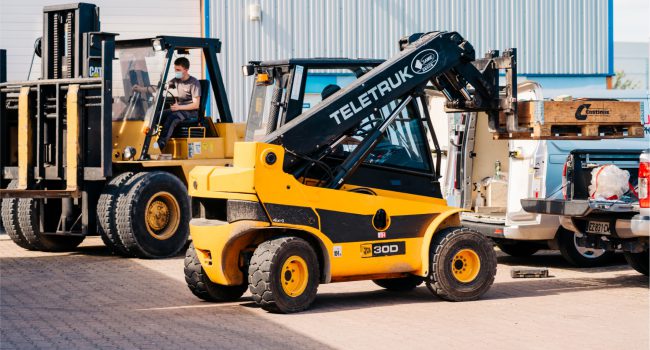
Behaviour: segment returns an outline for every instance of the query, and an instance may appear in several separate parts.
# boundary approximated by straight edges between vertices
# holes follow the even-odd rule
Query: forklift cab
[[[175,159],[192,158],[187,145],[189,138],[201,139],[223,137],[225,133],[233,134],[232,130],[227,129],[238,128],[233,123],[216,55],[220,52],[221,44],[220,39],[164,36],[152,38],[117,41],[115,50],[112,115],[113,125],[113,161],[147,160],[161,158],[160,154],[170,154]],[[198,62],[200,58],[204,58],[208,79],[199,80],[201,89],[199,110],[196,118],[187,119],[177,125],[170,141],[164,150],[153,149],[151,145],[162,132],[163,112],[176,102],[177,94],[175,86],[169,83],[173,76],[173,61],[181,56],[187,57],[192,61]],[[216,99],[216,116],[205,115],[211,94]],[[197,75],[201,72],[201,66],[190,67],[190,71]]]
[[[252,93],[246,129],[246,141],[262,141],[274,131],[315,107],[323,100],[337,98],[338,90],[343,89],[385,61],[378,59],[316,58],[258,62],[253,61],[243,67],[244,76],[254,75],[255,81]],[[438,185],[440,151],[428,117],[425,102],[418,98],[408,103],[397,119],[388,128],[349,182],[354,187],[370,187],[402,191],[441,198]],[[316,184],[329,176],[325,168],[335,169],[351,154],[373,128],[391,115],[401,101],[397,100],[388,103],[372,115],[364,119],[356,128],[342,132],[336,145],[319,166],[308,169],[299,177],[307,183]],[[432,153],[436,163],[432,163]]]
[[[320,103],[324,96],[328,98],[328,93],[343,88],[375,67],[385,61],[380,59],[317,58],[265,61],[252,61],[243,67],[244,76],[254,75],[254,82],[246,128],[246,141],[258,141],[279,127],[289,122],[299,115]]]

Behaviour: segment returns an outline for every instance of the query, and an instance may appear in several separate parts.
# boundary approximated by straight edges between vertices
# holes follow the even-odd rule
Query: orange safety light
[[[258,73],[257,78],[257,83],[268,83],[270,82],[270,78],[268,73]]]

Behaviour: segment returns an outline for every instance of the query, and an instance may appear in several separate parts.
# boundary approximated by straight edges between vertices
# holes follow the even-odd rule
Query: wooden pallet
[[[634,138],[644,138],[644,129],[641,123],[642,113],[642,107],[640,102],[605,100],[586,100],[554,101],[518,101],[518,113],[519,127],[528,128],[528,132],[512,133],[493,133],[494,139],[604,139],[629,137]],[[500,123],[505,127],[505,116],[501,115]]]
[[[549,140],[572,139],[588,140],[605,139],[630,138],[644,138],[644,127],[639,124],[609,124],[595,125],[591,124],[587,125],[569,125],[563,124],[555,125],[543,124],[545,125],[536,124],[529,132],[515,133],[510,134],[506,133],[494,133],[492,138],[496,140],[503,139],[545,139]]]

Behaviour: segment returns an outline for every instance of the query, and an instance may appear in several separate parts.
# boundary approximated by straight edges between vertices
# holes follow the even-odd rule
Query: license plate
[[[606,222],[599,222],[589,221],[587,225],[586,233],[610,233],[610,223]]]

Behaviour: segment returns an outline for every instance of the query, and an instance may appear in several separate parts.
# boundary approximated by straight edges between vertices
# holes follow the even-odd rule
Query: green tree
[[[626,77],[626,75],[624,71],[616,71],[614,79],[613,88],[614,89],[635,89],[639,87],[640,83],[636,81],[630,79]]]

